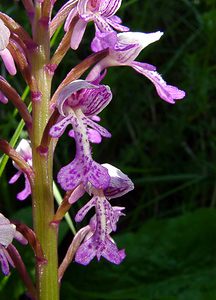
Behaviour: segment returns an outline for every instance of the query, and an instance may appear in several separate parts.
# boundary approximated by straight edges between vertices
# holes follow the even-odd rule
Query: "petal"
[[[66,167],[61,168],[57,176],[57,180],[58,182],[65,191],[66,189],[66,191],[75,189],[82,181],[82,166],[80,166],[80,164],[79,160],[75,158],[72,162],[65,166]]]
[[[2,20],[0,20],[0,51],[4,50],[7,46],[9,43],[10,34],[10,30],[5,26]]]
[[[16,230],[16,226],[12,224],[8,224],[6,225],[0,225],[0,244],[6,247],[8,247],[9,244],[11,244],[15,235]]]
[[[14,76],[15,75],[17,71],[16,72],[16,68],[13,57],[8,49],[7,48],[1,51],[0,52],[0,56],[1,56],[5,66],[10,75]]]
[[[108,22],[107,23],[106,18],[102,17],[102,16],[97,14],[97,16],[95,13],[94,17],[94,21],[96,25],[100,32],[107,32],[112,31],[112,29]]]
[[[8,102],[8,100],[0,90],[0,102],[4,104],[7,104]]]
[[[94,161],[90,162],[89,163],[90,167],[90,171],[88,173],[85,177],[85,181],[83,181],[87,184],[89,182],[97,189],[106,189],[109,185],[110,179],[107,169],[102,166]]]
[[[107,168],[110,178],[110,182],[109,186],[104,192],[105,196],[109,199],[116,198],[121,196],[125,194],[134,189],[134,185],[130,178],[120,170],[111,165],[106,163],[106,164],[101,165],[103,166],[106,168]]]
[[[104,128],[98,124],[94,122],[89,118],[85,118],[86,125],[87,125],[98,132],[101,136],[108,138],[112,137],[111,136],[111,133],[109,132]]]
[[[16,231],[14,238],[18,241],[23,245],[27,245],[28,243],[27,239],[18,231]]]
[[[84,185],[79,185],[72,193],[68,200],[68,201],[70,204],[74,204],[76,202],[85,194],[85,190],[83,186]]]
[[[9,184],[12,184],[16,182],[22,174],[22,171],[18,171],[9,181]]]
[[[106,244],[105,248],[102,253],[102,256],[108,260],[109,261],[117,265],[121,263],[122,261],[126,256],[125,252],[122,248],[122,250],[118,250],[118,249],[115,243],[113,243],[108,237],[106,240]]]
[[[92,143],[98,144],[101,143],[102,139],[102,138],[99,132],[93,129],[89,128],[88,128],[87,132],[89,141]]]
[[[77,14],[78,13],[76,7],[72,9],[71,10],[67,17],[65,22],[64,29],[67,33],[68,29],[69,31],[70,25],[73,19]]]
[[[85,32],[86,26],[87,26],[87,22],[81,19],[79,20],[78,20],[74,27],[71,38],[71,42],[70,43],[71,47],[73,50],[77,50],[80,44],[82,39]]]
[[[9,264],[6,256],[5,253],[6,250],[5,249],[0,247],[0,259],[1,267],[3,274],[7,276],[8,275],[10,271],[9,268]]]
[[[120,24],[118,23],[120,22],[115,22],[114,19],[110,18],[107,18],[106,21],[108,24],[112,26],[115,30],[119,31],[126,32],[130,30],[130,28],[122,25]]]
[[[93,186],[98,189],[104,189],[108,187],[110,179],[107,169],[99,164],[95,162],[89,157],[84,157],[80,158],[76,158],[69,164],[61,169],[58,174],[57,179],[58,177],[58,182],[64,190],[72,190],[77,187],[80,183],[84,183],[83,184],[88,191],[89,187],[90,189],[89,184]]]
[[[95,24],[95,28],[96,32],[95,31],[95,36],[91,43],[91,47],[92,51],[97,52],[110,47],[114,48],[115,45],[117,41],[117,33],[113,31],[103,32],[101,32],[97,26],[96,22]]]
[[[17,199],[21,201],[25,200],[31,193],[31,187],[28,179],[26,175],[25,176],[25,186],[24,190],[17,194]]]
[[[73,116],[69,114],[68,116],[64,118],[60,121],[51,127],[50,132],[49,130],[49,135],[50,135],[54,138],[59,138],[64,132],[66,128],[69,124],[73,124],[74,118]]]
[[[93,197],[90,201],[86,202],[88,203],[84,205],[78,212],[75,217],[75,221],[77,222],[81,222],[89,211],[90,211],[91,208],[95,206],[95,203],[97,199],[96,197]]]
[[[32,159],[32,150],[30,145],[30,141],[29,141],[25,139],[21,139],[21,140],[16,149],[16,151],[26,160],[24,161],[28,161]]]
[[[79,95],[79,98],[81,98],[81,100],[79,104],[80,105],[83,112],[86,116],[91,116],[96,115],[102,111],[110,102],[112,99],[112,93],[108,85],[100,85],[95,88],[87,89],[82,90]]]
[[[84,80],[76,80],[74,81],[63,88],[58,97],[57,104],[58,109],[60,114],[63,116],[65,116],[64,109],[64,105],[66,100],[74,93],[82,89],[96,88],[97,86],[94,85]]]
[[[182,90],[180,90],[176,87],[167,84],[163,79],[160,74],[159,75],[156,71],[152,71],[148,69],[146,69],[146,64],[143,64],[139,63],[139,66],[136,62],[131,65],[137,72],[138,72],[150,79],[153,84],[154,84],[158,94],[162,99],[169,103],[174,104],[176,99],[177,100],[181,99],[185,97],[185,92]]]
[[[79,2],[78,0],[77,9],[79,14],[81,18],[87,22],[91,21],[93,18],[93,14],[91,10],[89,8],[90,3],[91,5],[91,1],[87,0],[80,0]],[[98,10],[97,9],[98,4],[94,3],[94,9]],[[97,0],[96,2],[98,2]]]
[[[120,7],[121,5],[122,0],[102,0],[104,1],[100,1],[99,11],[100,13],[101,14],[106,17],[110,17],[114,15]]]
[[[117,43],[113,49],[111,47],[110,52],[110,54],[113,59],[115,59],[116,63],[121,63],[119,64],[127,65],[136,59],[136,58],[142,50],[150,44],[160,39],[160,38],[163,34],[162,32],[158,31],[153,33],[131,32],[118,33],[117,38],[118,39]]]
[[[75,261],[80,264],[85,265],[89,264],[92,259],[96,256],[96,250],[93,244],[93,237],[91,237],[82,244],[78,249],[75,256]]]

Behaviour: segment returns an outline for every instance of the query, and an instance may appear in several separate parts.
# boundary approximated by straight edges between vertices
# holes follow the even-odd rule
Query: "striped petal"
[[[114,15],[120,7],[121,5],[122,0],[102,0],[104,1],[100,1],[99,11],[101,14],[102,15],[106,17],[110,17]]]

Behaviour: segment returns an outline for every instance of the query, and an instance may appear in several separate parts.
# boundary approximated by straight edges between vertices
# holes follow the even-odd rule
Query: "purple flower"
[[[18,169],[18,172],[10,179],[9,184],[12,184],[16,182],[22,174],[24,175],[25,181],[25,186],[24,190],[17,194],[17,199],[23,201],[21,200],[25,200],[31,193],[31,188],[29,180],[27,177],[27,175],[22,172],[16,164],[14,162],[14,167]],[[22,139],[19,144],[16,150],[31,167],[32,165],[32,150],[30,145],[28,141],[24,139]]]
[[[107,168],[111,179],[108,187],[103,191],[93,191],[94,197],[82,208],[81,208],[75,217],[76,222],[81,222],[91,208],[95,207],[96,214],[91,218],[90,223],[91,232],[88,234],[83,243],[76,252],[75,261],[81,264],[86,265],[96,256],[99,261],[102,256],[114,264],[120,264],[125,257],[125,253],[124,250],[119,250],[110,235],[112,231],[116,231],[118,221],[120,216],[125,215],[122,213],[123,207],[112,207],[108,199],[119,197],[132,190],[134,186],[131,180],[123,173],[118,169],[108,164],[102,165]]]
[[[128,32],[121,33],[117,34],[115,32],[105,33],[101,34],[98,30],[96,36],[92,43],[92,49],[96,52],[103,49],[109,48],[109,55],[99,62],[91,71],[87,78],[89,80],[94,80],[101,72],[103,70],[108,67],[115,66],[130,66],[138,72],[147,77],[154,85],[156,89],[158,94],[161,98],[167,102],[174,104],[176,100],[181,99],[185,97],[185,92],[181,90],[174,86],[168,85],[163,79],[160,74],[156,71],[156,67],[149,64],[135,61],[136,57],[139,55],[142,50],[150,44],[160,39],[163,33],[159,31],[152,33]]]
[[[9,266],[10,264],[13,268],[14,267],[14,263],[7,250],[7,248],[12,242],[14,238],[16,239],[23,244],[27,244],[27,241],[20,232],[16,231],[16,227],[13,223],[12,225],[9,220],[0,213],[0,258],[1,268],[4,275],[8,275],[9,273]]]
[[[97,163],[92,159],[90,141],[95,138],[95,131],[104,137],[111,137],[111,134],[107,130],[96,123],[94,121],[95,116],[105,108],[112,99],[112,94],[109,87],[104,85],[96,85],[83,80],[77,80],[66,86],[59,95],[57,103],[57,107],[62,118],[51,128],[50,133],[51,137],[59,138],[70,123],[73,127],[73,134],[76,144],[76,155],[74,160],[69,164],[61,169],[58,174],[58,182],[64,190],[72,190],[82,183],[87,191],[93,186],[97,189],[103,189],[107,187],[110,179],[106,168]],[[89,138],[89,128],[93,130],[94,138],[91,135]]]
[[[120,8],[122,0],[79,0],[76,7],[71,10],[66,20],[65,25],[65,31],[68,31],[71,23],[75,16],[80,16],[74,28],[71,39],[71,48],[75,50],[78,48],[84,34],[88,22],[93,21],[97,30],[101,32],[108,32],[113,31],[113,29],[120,31],[129,31],[128,27],[122,26],[121,23],[121,19],[115,15],[116,11]],[[70,2],[74,2],[74,0],[70,0],[64,5],[61,10],[68,6]]]
[[[4,63],[6,68],[10,74],[11,75],[15,75],[16,73],[16,69],[15,65],[14,60],[10,52],[7,48],[8,44],[9,44],[10,34],[10,30],[5,26],[3,21],[0,18],[0,55]]]

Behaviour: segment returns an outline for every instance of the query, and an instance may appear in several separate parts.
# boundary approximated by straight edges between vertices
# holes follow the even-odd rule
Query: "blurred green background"
[[[100,162],[109,162],[128,174],[135,184],[135,190],[121,199],[113,200],[113,204],[125,206],[127,215],[120,221],[118,233],[113,235],[120,248],[126,248],[127,257],[121,266],[114,266],[104,261],[91,263],[87,268],[72,263],[65,275],[61,290],[61,299],[71,299],[82,300],[86,299],[153,300],[216,300],[216,151],[216,107],[215,102],[216,72],[216,0],[210,0],[159,0],[123,0],[122,7],[117,14],[123,18],[123,22],[134,31],[153,32],[159,30],[166,32],[161,40],[146,48],[140,55],[138,60],[156,65],[166,81],[186,91],[187,97],[172,106],[159,98],[150,82],[132,69],[126,67],[110,69],[104,82],[111,86],[114,96],[112,102],[101,115],[103,125],[112,132],[112,138],[92,147],[95,159]],[[6,183],[15,171],[10,161],[0,180],[1,193],[0,210],[10,218],[22,220],[31,226],[30,199],[24,202],[17,202],[16,193],[22,189],[23,181],[11,186]],[[71,68],[90,53],[89,43],[93,35],[93,26],[90,25],[79,50],[75,53],[70,51],[57,71],[54,88]],[[8,278],[0,277],[0,299],[27,299],[17,273],[13,270]],[[0,108],[0,137],[9,140],[20,120],[18,116],[14,117],[13,108],[10,104]],[[55,162],[55,173],[72,159],[74,152],[74,142],[65,135],[57,146]],[[0,10],[7,13],[28,28],[27,20],[19,1],[1,1]],[[60,259],[62,259],[72,238],[72,234],[63,222],[60,232],[59,247]],[[28,248],[18,247],[33,276],[33,253]],[[21,95],[26,85],[18,76],[12,78],[8,76],[8,79]],[[72,218],[80,204],[71,209]],[[56,44],[60,41],[63,32],[59,33]],[[6,75],[3,65],[1,65],[1,74]],[[60,6],[66,1],[58,1],[56,7]],[[23,131],[22,136],[27,136]]]

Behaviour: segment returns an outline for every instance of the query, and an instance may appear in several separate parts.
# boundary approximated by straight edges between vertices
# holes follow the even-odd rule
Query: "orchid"
[[[67,17],[64,28],[67,32],[70,28],[71,23],[76,16],[80,17],[79,18],[74,27],[73,32],[71,38],[71,48],[75,50],[78,48],[86,29],[88,22],[93,21],[95,25],[96,30],[103,32],[112,32],[113,28],[119,31],[128,31],[129,29],[128,27],[121,25],[122,21],[119,17],[115,16],[115,14],[121,5],[122,0],[112,0],[108,1],[96,0],[79,0],[77,4],[70,12]],[[62,8],[62,10],[72,2],[73,4],[74,0],[70,0]]]
[[[119,197],[134,189],[134,186],[131,180],[122,172],[120,170],[109,164],[102,164],[108,171],[111,179],[108,187],[104,191],[100,190],[100,191],[93,190],[94,197],[85,205],[81,208],[75,217],[76,222],[81,222],[91,208],[95,207],[96,213],[90,220],[90,226],[91,230],[83,243],[79,248],[76,253],[75,261],[84,265],[88,264],[96,255],[98,261],[102,256],[114,264],[119,264],[125,258],[125,254],[124,250],[118,250],[117,246],[110,236],[111,232],[116,230],[118,220],[120,216],[125,215],[122,213],[123,207],[112,207],[109,201],[110,199]]]
[[[14,163],[14,167],[18,169],[18,172],[10,179],[9,183],[12,184],[16,182],[20,177],[23,173],[25,180],[25,186],[24,190],[17,194],[17,199],[23,201],[21,200],[25,200],[31,193],[31,188],[29,180],[26,174],[22,172],[16,164],[17,163]],[[16,149],[16,150],[28,164],[30,166],[32,166],[32,150],[30,145],[28,141],[24,139],[22,139],[18,145]]]
[[[107,187],[109,183],[109,176],[107,170],[99,164],[94,161],[91,154],[90,141],[96,141],[98,132],[102,136],[107,137],[111,136],[109,132],[98,124],[93,121],[94,117],[106,107],[113,97],[109,87],[104,85],[97,85],[81,80],[77,80],[65,87],[59,95],[57,106],[62,119],[50,129],[50,134],[52,137],[59,138],[70,123],[73,127],[73,132],[76,143],[76,155],[74,160],[69,164],[61,169],[58,175],[58,181],[63,189],[67,190],[71,190],[77,187],[81,182],[85,186],[87,190],[90,188],[89,184],[99,189],[103,189]],[[88,130],[90,126],[91,131]]]
[[[96,36],[92,43],[92,48],[95,52],[99,51],[103,49],[109,48],[109,55],[102,60],[94,67],[86,79],[92,80],[100,74],[102,70],[112,66],[130,66],[138,72],[147,77],[154,85],[156,89],[159,96],[164,100],[169,103],[174,104],[176,99],[177,100],[181,99],[185,97],[185,92],[181,90],[174,86],[168,85],[163,79],[160,74],[156,71],[156,67],[152,65],[135,61],[136,58],[145,47],[154,42],[159,40],[163,34],[163,33],[159,31],[152,33],[129,32],[121,33],[117,34],[113,32],[104,34],[97,32]]]
[[[7,47],[9,43],[10,35],[11,34],[9,29],[5,26],[3,21],[0,18],[0,55],[4,63],[6,68],[10,74],[11,75],[15,75],[16,73],[16,69],[13,57]]]
[[[30,22],[31,30],[27,30],[5,13],[0,12],[0,55],[10,75],[16,75],[16,67],[27,86],[22,97],[19,90],[23,85],[0,76],[0,102],[5,105],[9,100],[22,119],[10,143],[0,137],[0,150],[5,154],[1,157],[0,168],[0,176],[4,168],[6,159],[9,157],[17,171],[8,183],[13,184],[23,175],[26,187],[17,194],[17,199],[23,200],[31,196],[33,229],[17,221],[12,223],[0,213],[0,262],[3,273],[8,276],[10,267],[16,267],[27,289],[30,298],[40,300],[58,300],[60,283],[66,269],[72,261],[85,265],[89,264],[94,258],[103,258],[116,265],[120,264],[126,256],[124,249],[119,249],[112,236],[117,229],[118,220],[124,215],[124,207],[112,205],[113,199],[124,195],[135,188],[129,177],[117,168],[107,163],[101,164],[95,161],[92,150],[92,143],[100,144],[103,138],[111,138],[111,133],[100,124],[101,119],[99,115],[111,101],[113,96],[110,86],[101,83],[107,74],[107,68],[114,66],[129,66],[152,81],[160,97],[171,104],[185,96],[185,92],[167,84],[157,72],[155,67],[149,64],[135,61],[137,57],[144,48],[161,38],[163,33],[159,31],[152,33],[129,32],[129,28],[122,25],[122,21],[116,14],[123,0],[68,0],[60,9],[53,18],[52,13],[56,0],[21,0]],[[58,67],[70,48],[75,50],[79,47],[87,26],[91,21],[94,25],[96,35],[91,44],[93,52],[76,66],[72,66],[59,84],[57,89],[53,92],[53,85]],[[56,185],[53,174],[54,156],[57,143],[69,126],[68,135],[74,139],[73,156],[68,164],[58,169]],[[58,265],[58,238],[59,226],[64,216],[75,236],[59,267]],[[35,254],[35,284],[29,275],[19,253],[12,243],[15,238],[24,245],[28,241]],[[80,200],[84,196],[89,197],[89,201],[79,209],[74,218],[75,222],[79,223],[93,211],[89,224],[77,231],[68,212],[73,204]],[[12,146],[20,137],[23,124],[27,131],[23,136],[28,135],[27,139],[22,139],[16,148]],[[64,23],[65,35],[61,38],[56,36]],[[57,184],[66,192],[62,199]],[[24,100],[29,91],[29,106]],[[59,205],[56,211],[55,197]],[[87,77],[82,77],[88,71]],[[1,110],[6,106],[1,105]]]
[[[14,238],[20,242],[21,243],[26,245],[27,241],[23,236],[21,233],[16,230],[16,226],[14,224],[10,223],[10,221],[0,213],[0,258],[1,268],[4,275],[8,275],[9,273],[9,265],[14,266],[13,260],[7,250],[7,248],[12,242]]]

